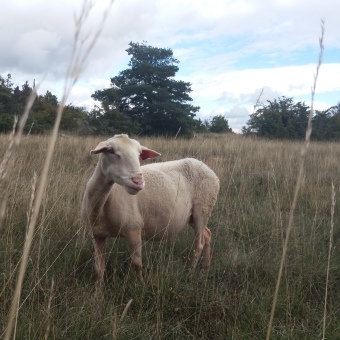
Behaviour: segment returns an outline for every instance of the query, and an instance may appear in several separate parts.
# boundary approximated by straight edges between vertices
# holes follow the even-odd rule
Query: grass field
[[[141,286],[130,266],[129,252],[125,241],[113,239],[108,242],[105,284],[103,290],[97,293],[92,265],[92,246],[79,214],[84,185],[91,174],[98,158],[88,153],[102,138],[62,138],[58,141],[32,245],[18,310],[15,332],[18,339],[264,339],[266,335],[283,243],[296,181],[302,145],[297,142],[266,141],[231,135],[219,136],[201,135],[191,140],[180,139],[142,138],[141,143],[163,154],[156,162],[189,157],[195,157],[207,163],[220,178],[221,190],[210,221],[212,233],[212,265],[208,274],[189,277],[186,271],[192,248],[193,232],[189,228],[174,240],[143,243],[145,286]],[[326,321],[326,339],[340,339],[340,210],[339,203],[340,173],[339,169],[340,143],[312,143],[306,157],[304,177],[294,216],[294,221],[274,321],[271,339],[322,339],[327,267],[331,223],[334,222],[334,238],[330,261]],[[15,156],[13,169],[0,181],[1,199],[7,196],[7,204],[0,227],[0,339],[6,327],[29,217],[34,173],[39,177],[47,147],[47,136],[29,136],[24,139]],[[8,144],[8,136],[0,136],[0,156],[4,154]],[[335,188],[335,200],[332,200],[332,182]],[[335,202],[333,219],[330,209]]]

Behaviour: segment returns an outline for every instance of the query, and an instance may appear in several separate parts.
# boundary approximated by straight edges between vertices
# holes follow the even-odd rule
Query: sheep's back
[[[216,201],[219,188],[219,180],[215,173],[203,162],[192,158],[187,158],[179,160],[160,163],[149,164],[141,167],[146,183],[145,194],[148,190],[148,182],[152,182],[152,189],[149,191],[154,192],[157,187],[157,191],[162,193],[162,189],[170,188],[169,197],[169,202],[175,198],[179,201],[181,196],[184,201],[190,201],[191,205],[200,204],[206,209],[211,210]]]

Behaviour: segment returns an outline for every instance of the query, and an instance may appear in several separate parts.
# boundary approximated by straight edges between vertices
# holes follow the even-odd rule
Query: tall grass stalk
[[[53,296],[54,282],[54,278],[52,278],[50,293],[50,296],[48,302],[48,309],[47,307],[48,318],[45,335],[45,340],[48,340],[49,338],[50,327],[51,319],[51,307]]]
[[[325,340],[326,338],[325,336],[326,328],[327,308],[328,290],[329,277],[330,267],[331,256],[333,245],[334,221],[335,200],[335,193],[334,184],[332,181],[332,191],[331,196],[332,200],[331,209],[331,223],[330,227],[329,244],[328,258],[327,263],[326,282],[325,293],[324,306],[323,327],[323,332],[322,339]]]
[[[312,120],[314,113],[314,99],[316,90],[316,86],[319,73],[322,62],[324,47],[323,41],[324,37],[324,22],[322,19],[321,24],[321,34],[319,40],[319,57],[314,78],[313,85],[311,91],[311,108],[309,113],[308,122],[305,139],[305,143],[303,145],[301,149],[301,153],[299,169],[297,178],[295,188],[293,199],[291,206],[287,228],[282,253],[274,295],[266,339],[269,340],[271,335],[273,324],[274,317],[277,301],[282,275],[287,253],[290,234],[293,226],[294,217],[294,213],[296,208],[297,202],[298,197],[302,183],[304,174],[305,162],[306,154],[310,145],[310,138],[312,130]]]
[[[102,30],[110,8],[114,0],[112,0],[104,12],[103,18],[84,52],[83,49],[86,40],[83,40],[81,34],[92,7],[92,3],[86,0],[83,3],[81,12],[79,16],[75,18],[76,27],[72,53],[65,80],[64,90],[61,102],[58,107],[56,118],[50,138],[45,160],[37,191],[32,214],[25,240],[21,261],[18,274],[17,282],[11,306],[4,340],[9,340],[11,336],[15,319],[15,315],[18,313],[18,309],[21,289],[27,265],[28,258],[33,238],[35,228],[47,181],[47,179],[56,142],[63,111],[72,88],[75,84],[84,68],[89,55],[95,44]],[[26,122],[22,120],[22,131]]]

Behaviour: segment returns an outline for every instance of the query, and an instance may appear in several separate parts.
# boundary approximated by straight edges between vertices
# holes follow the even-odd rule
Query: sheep
[[[91,150],[90,154],[100,154],[99,159],[93,174],[87,183],[82,201],[82,219],[91,230],[94,249],[94,266],[98,281],[102,283],[104,275],[105,265],[104,253],[105,249],[105,241],[107,237],[124,237],[130,246],[132,264],[140,281],[143,282],[142,269],[142,240],[159,240],[176,234],[188,224],[192,225],[195,234],[194,253],[190,269],[190,274],[194,272],[201,254],[203,255],[203,270],[207,270],[210,265],[210,253],[211,231],[207,228],[207,223],[216,201],[219,190],[219,180],[215,173],[205,164],[197,159],[189,158],[140,166],[140,160],[161,156],[159,153],[143,146],[137,141],[128,137],[128,135],[121,134],[99,143],[95,149]]]

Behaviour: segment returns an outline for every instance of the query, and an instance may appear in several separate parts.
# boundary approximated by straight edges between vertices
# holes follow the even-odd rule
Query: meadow
[[[103,137],[71,137],[58,139],[34,236],[20,298],[14,330],[16,339],[262,339],[266,336],[279,265],[301,157],[301,142],[269,141],[229,134],[219,135],[197,135],[194,139],[136,138],[144,145],[161,153],[161,157],[152,161],[163,161],[192,157],[202,160],[214,170],[220,179],[221,189],[209,223],[212,233],[212,265],[207,275],[197,272],[192,278],[186,273],[192,251],[193,233],[190,227],[174,239],[163,242],[144,242],[143,257],[145,285],[141,285],[130,265],[130,256],[124,239],[111,239],[107,246],[107,261],[104,287],[98,291],[92,264],[93,256],[91,240],[80,218],[80,207],[85,184],[92,173],[98,158],[88,153]],[[271,339],[322,339],[326,284],[328,289],[326,310],[325,337],[330,340],[340,338],[340,208],[339,204],[340,174],[339,169],[340,143],[311,143],[305,161],[305,170],[297,203],[275,314]],[[0,337],[4,334],[15,285],[36,186],[34,178],[39,179],[47,147],[48,136],[26,136],[14,157],[13,167],[0,182],[1,200],[6,197],[6,208],[1,212],[0,227]],[[8,136],[0,136],[0,156],[4,155],[8,145]],[[333,241],[329,259],[330,237]],[[332,184],[336,194],[332,198]],[[331,266],[327,272],[328,258]],[[335,231],[330,233],[332,223]]]

